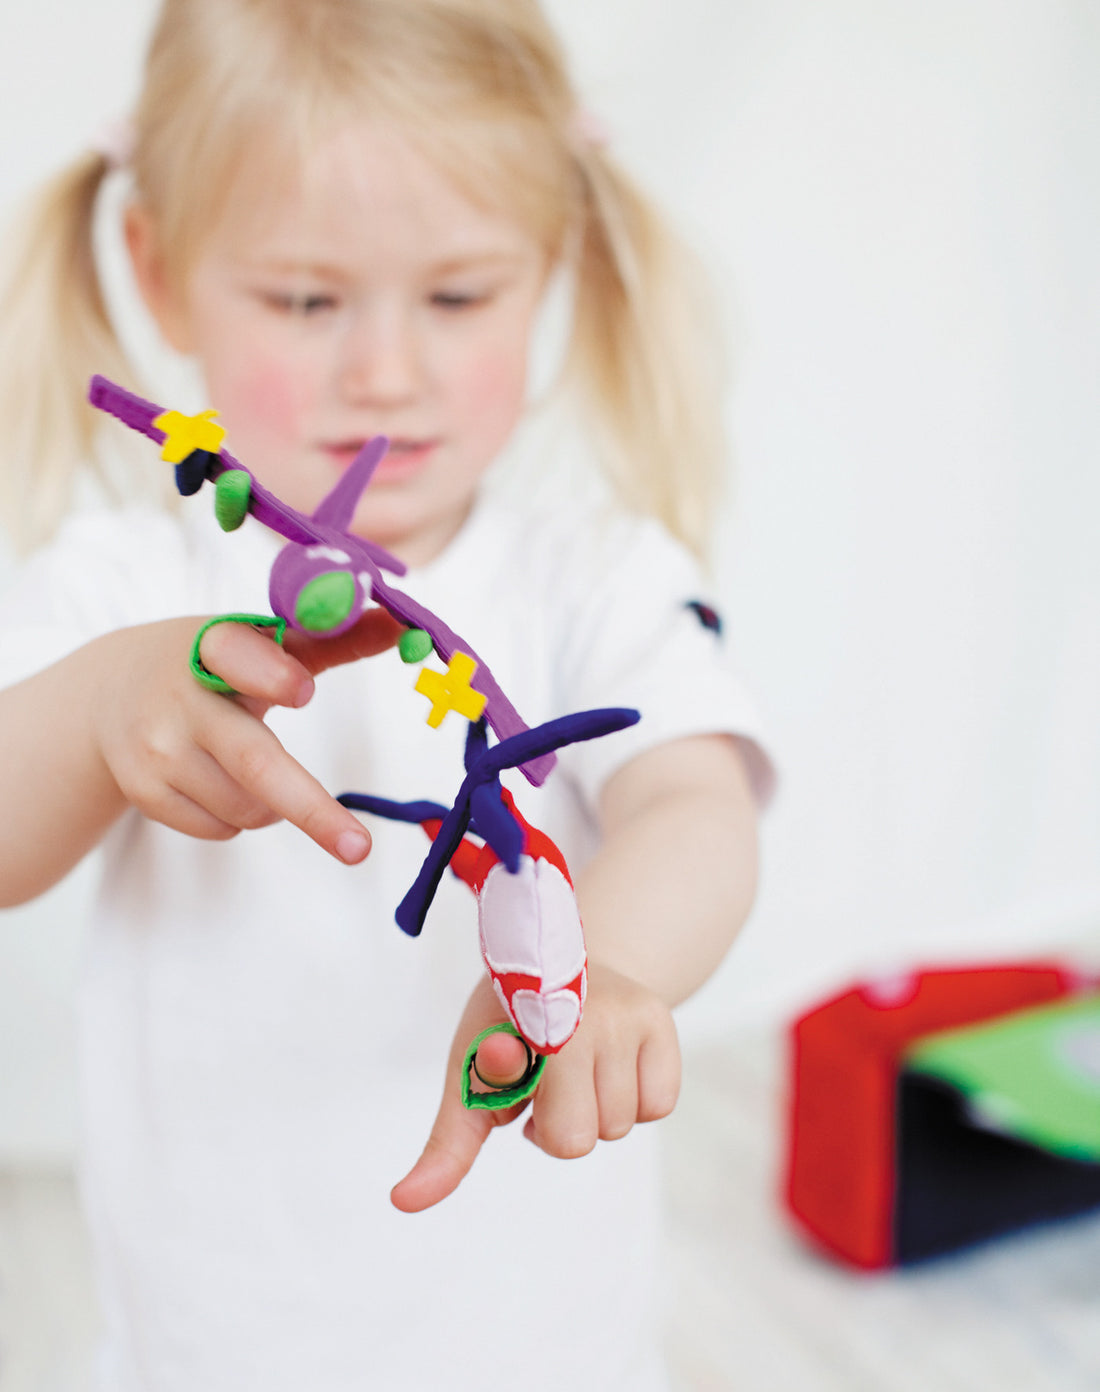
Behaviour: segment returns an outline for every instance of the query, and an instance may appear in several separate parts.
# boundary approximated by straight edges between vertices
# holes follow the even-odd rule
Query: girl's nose
[[[340,385],[344,395],[359,404],[386,406],[405,403],[417,397],[421,379],[420,359],[414,327],[408,316],[397,312],[364,313],[358,315],[348,328],[342,348],[340,368]]]

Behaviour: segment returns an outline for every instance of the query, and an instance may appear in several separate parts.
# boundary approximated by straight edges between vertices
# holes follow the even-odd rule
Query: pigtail
[[[75,480],[83,464],[96,468],[93,454],[94,414],[86,400],[87,380],[97,371],[127,384],[134,378],[110,322],[95,266],[93,225],[96,197],[111,164],[103,154],[84,154],[42,189],[21,221],[0,297],[0,514],[18,550],[24,551],[49,538],[72,500]]]
[[[582,186],[582,216],[576,272],[575,319],[566,372],[600,432],[602,449],[615,491],[629,508],[657,517],[700,557],[705,556],[715,505],[725,472],[726,454],[722,415],[724,358],[713,296],[708,297],[702,269],[658,213],[598,145],[587,142],[576,158]]]

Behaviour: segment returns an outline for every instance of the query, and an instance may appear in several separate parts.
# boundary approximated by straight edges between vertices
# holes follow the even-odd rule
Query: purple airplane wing
[[[466,652],[478,665],[469,684],[487,697],[485,716],[500,741],[529,729],[499,686],[488,667],[473,649],[432,612],[378,577],[372,586],[372,597],[396,618],[409,626],[424,629],[431,637],[436,651],[445,663],[449,663],[454,651]],[[555,766],[556,758],[553,753],[545,753],[525,763],[521,770],[534,787],[541,785]]]
[[[258,521],[289,541],[304,545],[352,544],[359,555],[368,557],[371,571],[377,566],[399,575],[405,574],[406,566],[383,547],[360,538],[347,537],[335,522],[354,502],[369,480],[386,449],[385,437],[376,437],[366,444],[353,464],[322,503],[312,519],[282,501],[260,484],[253,474],[225,448],[211,455],[207,476],[212,482],[227,470],[240,470],[248,474],[251,481],[249,511]],[[96,374],[91,381],[88,398],[92,405],[110,414],[159,445],[164,443],[167,434],[152,423],[165,412],[163,408],[121,388],[106,378]]]
[[[163,444],[166,437],[165,432],[153,425],[153,421],[163,413],[162,408],[127,391],[98,374],[92,377],[89,388],[88,399],[93,406],[114,416],[127,426],[137,431],[158,444]]]
[[[290,541],[306,545],[319,544],[328,540],[327,536],[302,514],[282,502],[260,485],[253,475],[227,450],[221,449],[213,456],[207,475],[212,481],[228,470],[244,470],[252,481],[249,510],[256,519]],[[165,412],[163,408],[123,389],[102,376],[96,375],[91,380],[89,399],[92,405],[110,414],[159,445],[163,445],[167,434],[152,423]]]

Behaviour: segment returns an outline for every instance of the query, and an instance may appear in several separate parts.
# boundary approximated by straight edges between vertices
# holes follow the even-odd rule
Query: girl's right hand
[[[233,687],[237,695],[222,695],[203,688],[191,675],[189,663],[194,636],[205,620],[188,617],[116,631],[90,644],[92,665],[92,734],[99,753],[124,799],[147,817],[197,838],[220,840],[282,820],[290,821],[343,863],[361,862],[370,850],[370,837],[354,814],[340,805],[284,748],[262,719],[273,705],[302,708],[313,696],[313,677],[329,667],[374,655],[393,645],[404,629],[382,609],[370,609],[352,629],[337,638],[318,640],[288,629],[283,649],[258,630],[232,621],[215,625],[204,634],[199,654],[203,665]]]

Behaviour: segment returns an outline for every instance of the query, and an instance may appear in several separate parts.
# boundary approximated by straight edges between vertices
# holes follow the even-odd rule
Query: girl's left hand
[[[469,1042],[478,1032],[505,1019],[488,977],[482,977],[462,1016],[449,1057],[443,1098],[426,1147],[411,1171],[391,1192],[392,1203],[403,1212],[419,1212],[449,1196],[469,1171],[494,1126],[511,1123],[531,1105],[524,1135],[548,1154],[565,1160],[589,1154],[598,1140],[619,1140],[636,1124],[659,1119],[673,1111],[680,1087],[680,1054],[672,1012],[656,994],[611,968],[590,962],[587,998],[582,1022],[573,1038],[548,1063],[532,1101],[504,1111],[468,1110],[461,1104],[461,1069]],[[503,1087],[521,1078],[527,1058],[520,1040],[496,1034],[484,1042],[478,1052],[478,1073]]]

